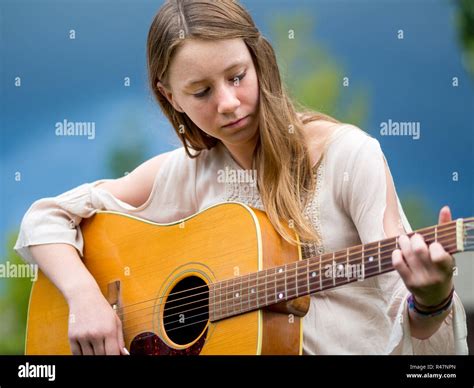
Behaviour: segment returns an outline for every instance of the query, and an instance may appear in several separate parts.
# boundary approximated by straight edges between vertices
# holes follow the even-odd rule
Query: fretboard
[[[399,247],[398,236],[371,243],[351,247],[346,249],[309,258],[281,266],[271,268],[211,284],[209,298],[209,314],[211,321],[215,321],[282,302],[341,286],[352,282],[359,281],[394,270],[392,263],[392,252]],[[428,245],[434,242],[439,242],[449,254],[458,253],[459,226],[455,220],[448,223],[418,230],[406,235],[410,237],[415,233],[421,234]]]

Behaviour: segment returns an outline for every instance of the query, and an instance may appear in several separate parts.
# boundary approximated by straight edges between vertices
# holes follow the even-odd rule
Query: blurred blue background
[[[311,107],[357,125],[379,140],[389,163],[399,196],[413,227],[418,228],[436,223],[439,209],[446,204],[450,205],[454,218],[474,215],[474,179],[472,170],[474,151],[474,75],[472,71],[472,55],[462,31],[462,7],[470,2],[361,0],[341,1],[242,1],[263,33],[274,45],[285,81],[296,98]],[[148,89],[146,67],[146,41],[148,29],[162,1],[38,1],[1,1],[1,93],[0,97],[1,137],[1,210],[0,225],[2,260],[16,260],[11,249],[23,215],[36,199],[59,194],[83,183],[103,178],[115,178],[126,173],[148,158],[179,146],[179,142]],[[379,123],[389,121],[421,123],[421,136],[419,141],[407,136],[381,136]],[[95,122],[95,138],[55,135],[55,123],[64,121]],[[25,315],[12,308],[0,332],[3,339]],[[21,352],[22,332],[9,343],[0,344],[0,353]],[[4,298],[4,313],[8,308],[9,290],[19,286],[0,278],[0,293]],[[294,30],[294,39],[288,40],[288,30]],[[19,290],[19,298],[27,298]],[[75,39],[69,39],[74,29]]]

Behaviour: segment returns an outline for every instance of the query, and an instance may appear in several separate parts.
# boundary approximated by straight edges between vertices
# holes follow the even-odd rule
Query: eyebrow
[[[191,80],[186,83],[184,87],[186,89],[196,84],[204,82],[207,79],[202,79],[198,80]],[[246,63],[243,61],[237,61],[239,62],[235,62],[230,65],[225,69],[224,68],[224,72],[226,72],[240,65],[244,65]]]

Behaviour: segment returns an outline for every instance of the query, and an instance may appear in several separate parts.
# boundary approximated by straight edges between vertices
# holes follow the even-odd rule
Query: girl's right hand
[[[116,313],[104,297],[98,288],[79,292],[68,300],[69,308],[69,328],[68,335],[72,353],[75,355],[124,355],[128,354],[125,346],[121,321]]]

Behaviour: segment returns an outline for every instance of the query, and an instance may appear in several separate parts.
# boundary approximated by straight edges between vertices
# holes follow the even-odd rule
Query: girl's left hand
[[[453,287],[453,271],[455,263],[454,259],[443,247],[440,243],[436,242],[432,243],[428,247],[423,238],[420,234],[415,234],[410,238],[405,235],[399,236],[399,245],[401,249],[396,249],[392,254],[392,262],[394,267],[399,273],[407,288],[413,295],[418,303],[425,306],[433,306],[437,305],[447,298]],[[451,215],[449,207],[445,206],[441,210],[439,214],[439,225],[451,221]]]

